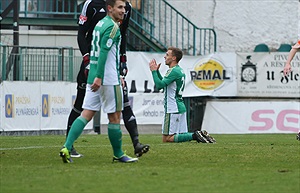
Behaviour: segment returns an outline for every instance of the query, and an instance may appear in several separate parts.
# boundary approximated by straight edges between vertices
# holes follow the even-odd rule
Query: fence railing
[[[37,47],[21,46],[17,47],[11,46],[5,46],[1,45],[0,48],[0,59],[1,65],[0,72],[0,81],[7,80],[37,81],[75,81],[77,74],[79,70],[82,59],[80,55],[78,50],[72,48],[66,47]]]
[[[130,0],[136,2],[136,4],[140,3],[141,11],[143,16],[155,26],[154,29],[147,29],[146,26],[148,25],[143,25],[146,31],[152,31],[152,35],[156,40],[164,45],[175,46],[181,48],[186,54],[191,55],[205,55],[211,53],[216,52],[217,46],[217,38],[216,34],[214,30],[210,28],[199,28],[194,24],[174,7],[169,3],[165,0]]]

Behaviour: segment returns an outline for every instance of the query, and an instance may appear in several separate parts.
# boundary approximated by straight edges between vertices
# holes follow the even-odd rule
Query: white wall
[[[244,52],[253,51],[256,44],[265,43],[272,49],[276,50],[282,42],[292,44],[297,41],[298,27],[298,21],[300,21],[299,11],[299,0],[195,0],[191,1],[181,0],[169,0],[167,1],[177,9],[197,26],[204,28],[206,27],[215,29],[217,36],[218,51],[225,52],[239,51]]]
[[[45,46],[49,47],[54,46],[69,47],[78,48],[77,39],[77,31],[67,31],[45,30],[27,30],[27,27],[23,26],[20,26],[19,35],[19,42],[20,46]],[[1,40],[2,44],[7,44],[12,46],[13,42],[12,30],[1,30]]]
[[[298,23],[300,22],[299,7],[299,0],[210,0],[194,0],[190,1],[184,0],[169,0],[167,1],[177,9],[190,20],[199,27],[216,29],[217,37],[218,52],[246,52],[253,51],[255,45],[262,43],[266,43],[272,50],[276,50],[281,43],[293,44],[297,41],[298,33]],[[69,46],[78,48],[76,37],[76,32],[62,31],[38,31],[32,30],[28,31],[25,27],[20,28],[20,45],[48,46]],[[12,44],[12,31],[1,30],[1,43]]]

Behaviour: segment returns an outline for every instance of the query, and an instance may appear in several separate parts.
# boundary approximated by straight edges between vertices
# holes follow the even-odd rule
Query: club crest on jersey
[[[79,20],[79,24],[83,25],[87,20],[87,17],[83,15],[80,15]]]
[[[113,41],[110,37],[110,39],[108,39],[106,45],[107,47],[111,47],[113,43]]]

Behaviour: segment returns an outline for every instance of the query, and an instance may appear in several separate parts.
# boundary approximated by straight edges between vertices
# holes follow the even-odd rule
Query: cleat
[[[208,142],[211,143],[216,143],[216,140],[211,136],[210,136],[206,130],[202,130],[204,131],[200,131],[203,137],[205,137]]]
[[[73,146],[70,153],[70,157],[74,158],[78,158],[83,157],[83,155],[77,152],[75,148]]]
[[[128,163],[137,162],[138,160],[138,158],[133,158],[125,154],[122,155],[124,156],[122,156],[119,158],[118,158],[114,156],[113,158],[113,162],[116,161],[123,162],[124,163]]]
[[[203,143],[209,143],[209,141],[202,135],[201,131],[196,130],[194,133],[194,134],[196,138],[196,140],[199,144],[200,142]]]
[[[299,132],[296,137],[297,140],[300,140],[300,132]]]
[[[64,163],[69,163],[73,162],[70,156],[68,149],[65,147],[64,147],[60,150],[60,154],[59,152],[60,158],[61,156]]]
[[[139,143],[135,146],[134,154],[138,157],[141,157],[143,154],[148,152],[150,148],[150,146],[146,144],[146,145]]]

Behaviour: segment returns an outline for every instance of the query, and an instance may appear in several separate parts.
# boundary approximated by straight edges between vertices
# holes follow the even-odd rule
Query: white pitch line
[[[29,146],[27,147],[22,147],[8,148],[0,148],[1,151],[6,150],[19,150],[30,149],[34,149],[47,148],[44,146]],[[47,146],[48,148],[52,146]]]
[[[0,148],[0,151],[13,150],[20,150],[35,149],[50,148],[60,148],[63,146],[28,146],[26,147],[22,147],[6,148]],[[76,144],[76,147],[85,147],[94,148],[105,147],[109,147],[112,145],[106,145],[90,146],[77,146]],[[124,144],[121,146],[133,146],[130,144]]]
[[[13,150],[19,150],[34,149],[51,148],[58,148],[58,149],[62,147],[62,145],[60,146],[32,146],[22,147],[6,148],[0,148],[0,151]],[[76,147],[80,147],[87,148],[85,147],[92,148],[107,147],[111,147],[111,145],[99,145],[95,146],[94,144],[93,146],[85,145],[87,146],[83,145],[76,145]],[[172,146],[172,143],[162,143],[161,144],[157,144],[154,146]],[[132,144],[124,144],[121,146],[132,146]],[[190,147],[186,147],[184,148],[188,148]],[[242,144],[241,142],[240,144]],[[150,146],[151,148],[151,145]]]

